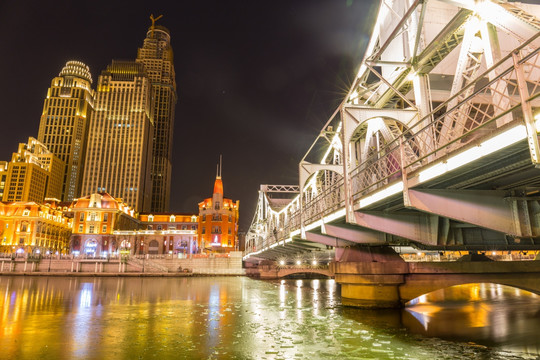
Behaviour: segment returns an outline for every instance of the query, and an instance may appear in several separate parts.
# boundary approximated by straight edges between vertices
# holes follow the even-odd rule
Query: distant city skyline
[[[0,39],[8,51],[0,59],[0,104],[3,109],[2,125],[4,130],[0,134],[0,160],[9,160],[18,143],[37,135],[44,98],[51,81],[69,60],[80,61],[88,65],[95,79],[112,59],[134,59],[150,24],[149,15],[165,14],[158,23],[168,28],[171,33],[179,101],[176,110],[172,160],[171,212],[195,212],[199,201],[207,197],[212,189],[215,165],[223,153],[223,177],[226,197],[241,200],[240,229],[246,231],[252,218],[260,184],[298,184],[298,163],[320,129],[342,99],[355,74],[357,64],[367,43],[378,2],[350,1],[323,2],[317,1],[278,2],[269,6],[234,1],[186,4],[134,2],[128,7],[112,3],[77,4],[69,2],[54,4],[35,3],[30,6],[13,1],[0,4]]]

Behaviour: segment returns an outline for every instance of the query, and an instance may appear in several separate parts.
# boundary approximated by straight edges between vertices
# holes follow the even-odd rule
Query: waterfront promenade
[[[190,258],[178,258],[171,255],[155,256],[124,256],[113,258],[105,258],[63,257],[58,256],[46,257],[8,257],[0,258],[0,275],[33,275],[74,276],[165,276],[169,277],[199,275],[244,275],[245,273],[242,267],[242,256],[240,252],[232,252],[228,254],[195,255]]]

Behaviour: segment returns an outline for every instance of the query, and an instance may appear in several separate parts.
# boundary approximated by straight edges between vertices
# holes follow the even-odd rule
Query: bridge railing
[[[493,130],[508,124],[523,122],[519,89],[513,55],[509,54],[466,86],[459,92],[436,108],[429,114],[408,129],[399,137],[368,157],[364,162],[350,172],[351,184],[351,194],[355,200],[401,177],[402,166],[410,172],[441,158],[458,149],[491,134]],[[528,87],[527,102],[536,99],[540,94],[540,48],[531,47],[532,42],[540,37],[540,33],[514,51],[522,56],[517,64],[524,72]]]
[[[342,178],[330,186],[320,189],[318,195],[304,205],[303,214],[304,225],[308,225],[319,220],[325,216],[331,214],[336,211],[345,206],[345,199],[343,185],[344,182]]]

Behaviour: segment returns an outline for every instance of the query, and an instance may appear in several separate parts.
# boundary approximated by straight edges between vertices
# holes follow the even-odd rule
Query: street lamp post
[[[53,249],[49,248],[49,258],[48,271],[49,273],[51,268],[52,254],[52,250]]]
[[[144,274],[145,270],[145,264],[144,247],[144,241],[141,241],[142,252],[143,256],[142,263],[142,271]]]

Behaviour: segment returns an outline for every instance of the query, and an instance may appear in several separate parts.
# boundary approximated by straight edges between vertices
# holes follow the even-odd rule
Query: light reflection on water
[[[241,277],[199,278],[92,278],[0,277],[0,358],[25,359],[124,359],[141,358],[180,359],[319,359],[358,358],[428,359],[445,358],[536,358],[540,352],[540,297],[526,292],[492,284],[476,284],[445,289],[417,299],[404,310],[363,310],[342,307],[339,301],[339,289],[333,280],[286,280],[266,282]]]

